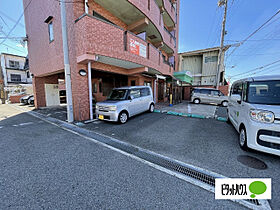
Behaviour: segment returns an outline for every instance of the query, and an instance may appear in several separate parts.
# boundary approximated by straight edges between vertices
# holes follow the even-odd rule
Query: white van
[[[239,145],[245,151],[248,147],[257,150],[277,155],[280,155],[280,75],[276,76],[270,76],[254,77],[241,80],[234,82],[230,92],[228,108],[228,119],[239,133]]]

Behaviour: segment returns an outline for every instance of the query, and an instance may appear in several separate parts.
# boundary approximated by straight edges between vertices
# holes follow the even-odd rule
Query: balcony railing
[[[90,15],[84,15],[76,21],[76,25],[75,30],[77,34],[79,34],[77,41],[77,50],[76,52],[78,56],[88,53],[94,53],[94,54],[106,56],[135,63],[155,69],[165,74],[169,74],[172,70],[170,66],[164,63],[160,51],[151,44],[148,43],[143,39],[132,33],[133,32],[126,31],[119,27],[92,16]]]

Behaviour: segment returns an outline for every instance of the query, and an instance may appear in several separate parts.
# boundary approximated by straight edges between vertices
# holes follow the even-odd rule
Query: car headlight
[[[116,111],[117,107],[115,106],[109,106],[109,111]]]
[[[269,123],[273,123],[274,121],[274,117],[275,117],[273,112],[261,110],[250,110],[250,116],[252,120],[260,122]]]
[[[99,109],[99,105],[96,105],[95,108],[98,109]]]

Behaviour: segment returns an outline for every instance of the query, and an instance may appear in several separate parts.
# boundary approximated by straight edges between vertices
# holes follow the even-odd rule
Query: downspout
[[[85,0],[85,12],[87,15],[89,11],[88,8],[89,8],[88,5],[88,0]]]
[[[90,120],[93,120],[93,108],[92,97],[93,99],[92,94],[92,87],[91,72],[91,63],[89,60],[88,65],[88,79],[89,95],[89,100],[90,116]]]

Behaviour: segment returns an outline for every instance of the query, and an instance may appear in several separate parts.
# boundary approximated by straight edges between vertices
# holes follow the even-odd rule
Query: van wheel
[[[195,99],[192,101],[196,104],[200,104],[200,99]]]
[[[231,122],[229,118],[229,112],[227,108],[227,118],[226,116],[227,122],[226,120],[227,124],[231,124]]]
[[[227,107],[228,105],[228,101],[224,101],[220,104],[224,107]]]
[[[124,111],[120,113],[119,116],[119,121],[121,124],[125,124],[126,123],[128,119],[128,115],[127,112]]]
[[[242,150],[248,151],[246,150],[248,150],[247,141],[247,137],[246,130],[243,126],[240,130],[239,139],[239,144]]]
[[[151,104],[149,110],[149,112],[152,112],[150,113],[154,112],[154,104]]]

